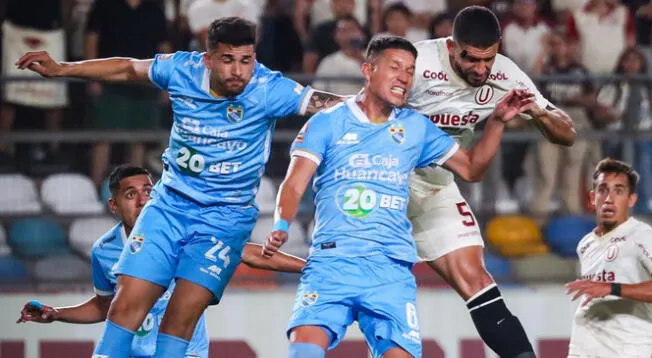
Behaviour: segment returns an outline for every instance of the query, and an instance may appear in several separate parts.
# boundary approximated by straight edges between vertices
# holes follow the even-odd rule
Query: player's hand
[[[287,240],[288,238],[288,233],[284,231],[280,230],[275,230],[269,234],[264,244],[262,253],[263,257],[270,258],[274,255]]]
[[[18,323],[29,322],[46,323],[50,323],[58,319],[59,311],[52,307],[51,306],[43,305],[40,307],[33,305],[32,302],[27,302],[24,306],[20,314],[20,318],[15,322]]]
[[[502,122],[507,123],[518,115],[536,106],[536,100],[534,94],[526,90],[520,89],[511,90],[497,102],[494,110],[492,114],[492,118]]]
[[[585,306],[593,300],[592,299],[605,297],[611,294],[611,287],[610,283],[585,280],[576,280],[565,285],[567,290],[565,294],[572,295],[571,301],[574,301],[582,296],[587,296],[581,306]]]
[[[38,73],[45,77],[54,77],[58,76],[62,69],[62,65],[52,59],[47,51],[40,51],[36,52],[28,52],[16,61],[15,65],[21,70],[28,69]]]

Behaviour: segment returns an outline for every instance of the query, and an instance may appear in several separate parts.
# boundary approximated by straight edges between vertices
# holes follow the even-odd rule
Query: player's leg
[[[182,356],[188,346],[197,322],[208,305],[218,303],[240,260],[242,251],[256,222],[257,209],[227,206],[199,207],[195,214],[187,218],[187,241],[180,251],[175,274],[176,284],[162,321],[157,342],[157,351],[155,357]]]
[[[112,302],[108,313],[104,332],[95,350],[95,354],[118,358],[128,357],[134,333],[139,327],[156,301],[166,289],[174,276],[177,260],[178,245],[175,240],[183,238],[182,224],[179,219],[183,213],[173,206],[165,193],[165,189],[157,185],[152,193],[150,201],[143,209],[126,243],[119,261],[114,270],[118,278],[118,292]]]
[[[374,358],[409,358],[422,356],[422,349],[416,302],[416,292],[417,288],[415,278],[411,272],[409,263],[394,260],[385,256],[377,255],[359,261],[364,264],[369,286],[363,293],[357,315],[360,328],[364,335]]]
[[[288,357],[293,358],[324,358],[331,341],[331,334],[329,334],[328,330],[319,326],[305,325],[293,328],[290,334],[290,344]]]
[[[518,358],[534,357],[532,346],[519,320],[508,309],[495,282],[484,266],[483,248],[484,244],[481,236],[480,229],[474,216],[455,184],[450,184],[431,199],[432,204],[417,216],[410,219],[414,227],[414,236],[420,258],[425,261],[465,300],[476,328],[484,342],[503,358],[520,357]]]

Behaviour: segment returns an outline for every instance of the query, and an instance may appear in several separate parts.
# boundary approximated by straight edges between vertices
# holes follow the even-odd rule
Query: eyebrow
[[[461,53],[461,57],[462,57],[469,60],[482,61],[487,61],[492,59],[495,58],[496,55],[494,55],[486,57],[479,57],[468,54],[470,53],[466,50],[462,50]]]

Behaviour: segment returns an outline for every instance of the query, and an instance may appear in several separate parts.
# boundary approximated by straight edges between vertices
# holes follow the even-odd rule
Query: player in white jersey
[[[595,358],[619,357],[634,358],[652,358],[652,255],[652,227],[630,216],[630,210],[637,201],[636,188],[639,177],[635,170],[628,164],[608,158],[599,162],[593,175],[593,189],[590,195],[591,202],[595,206],[597,227],[579,242],[577,252],[581,266],[581,279],[567,284],[568,293],[573,295],[572,299],[581,299],[573,320],[573,327],[568,357]]]
[[[497,101],[509,90],[519,88],[527,90],[536,95],[536,100],[525,113],[551,142],[571,146],[576,135],[571,119],[562,111],[552,106],[539,92],[528,76],[509,59],[497,53],[500,41],[500,25],[494,14],[484,7],[470,6],[459,12],[454,21],[453,37],[420,42],[416,44],[419,54],[416,65],[415,80],[408,99],[408,106],[428,116],[433,123],[455,137],[463,148],[468,145],[476,125],[490,117]],[[453,173],[437,166],[417,170],[412,177],[409,213],[420,258],[425,261],[451,285],[465,301],[478,331],[485,343],[502,357],[533,357],[534,353],[525,332],[518,319],[508,310],[492,277],[485,269],[483,261],[483,242],[477,221],[454,181]]]

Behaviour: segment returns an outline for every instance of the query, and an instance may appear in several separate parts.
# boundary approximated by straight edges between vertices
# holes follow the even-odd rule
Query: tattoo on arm
[[[310,115],[315,113],[323,109],[329,108],[345,99],[345,97],[337,95],[332,93],[320,91],[315,90],[312,94],[307,107],[305,115]]]

